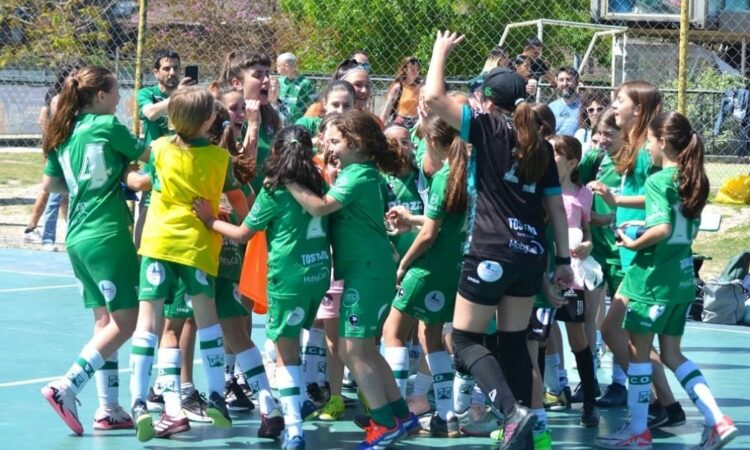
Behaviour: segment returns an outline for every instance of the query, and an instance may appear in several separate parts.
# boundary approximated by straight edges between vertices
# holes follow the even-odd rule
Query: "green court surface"
[[[0,301],[4,318],[0,333],[0,449],[25,449],[112,450],[144,448],[154,450],[172,448],[205,450],[258,449],[279,449],[280,443],[255,437],[260,417],[256,412],[235,416],[234,426],[229,430],[216,430],[211,425],[193,424],[191,431],[168,438],[139,443],[131,430],[107,432],[93,431],[91,424],[97,406],[96,389],[93,380],[80,395],[79,413],[86,432],[80,437],[73,435],[40,395],[40,388],[66,371],[92,333],[93,315],[83,308],[77,285],[66,254],[23,250],[2,249],[0,253]],[[750,449],[750,328],[689,323],[684,338],[684,351],[703,371],[724,412],[734,418],[741,435],[725,449]],[[624,409],[602,411],[601,429],[585,429],[578,425],[579,406],[568,412],[549,413],[555,449],[591,449],[596,434],[612,432],[622,421],[626,413]],[[311,422],[304,424],[308,450],[354,449],[364,435],[349,419],[358,411],[353,407],[347,411],[347,420],[333,423]],[[669,375],[673,390],[687,412],[688,424],[655,433],[654,449],[691,449],[700,439],[702,418],[673,376]],[[398,449],[459,448],[463,450],[496,448],[488,439],[476,438],[441,439],[419,437],[403,441],[394,447]],[[119,352],[121,372],[120,402],[129,406],[128,342]],[[262,347],[264,340],[263,316],[255,316],[253,334],[256,343]],[[201,365],[195,367],[196,384],[199,389],[206,389]],[[602,383],[609,382],[609,377],[601,370],[599,378]],[[572,383],[577,371],[567,367]],[[566,354],[568,365],[573,359],[572,354]]]

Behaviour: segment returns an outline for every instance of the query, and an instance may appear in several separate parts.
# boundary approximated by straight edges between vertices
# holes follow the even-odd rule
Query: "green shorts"
[[[624,272],[621,265],[601,260],[597,260],[602,269],[603,277],[603,283],[607,283],[607,293],[610,297],[614,296],[623,280],[624,276]]]
[[[673,336],[682,336],[684,333],[687,313],[690,307],[690,303],[675,304],[669,305],[658,305],[645,303],[630,299],[628,303],[626,314],[623,323],[623,328],[629,331],[645,334],[652,333]]]
[[[226,278],[218,277],[215,284],[216,298],[215,296],[217,315],[219,319],[225,319],[243,316],[249,316],[248,312],[242,304],[241,300],[241,296],[237,282],[231,280]]]
[[[269,340],[276,342],[280,337],[291,338],[299,338],[302,328],[309,329],[312,325],[314,321],[324,293],[316,292],[297,295],[275,295],[269,292],[268,295],[268,312],[266,328],[266,335]]]
[[[344,290],[341,299],[339,322],[339,330],[340,336],[351,338],[367,338],[374,337],[379,335],[394,296],[395,282],[395,273],[394,278],[389,280],[381,279],[353,278],[344,280]]]
[[[67,250],[75,276],[80,284],[85,308],[106,307],[109,312],[138,307],[138,261],[136,252],[131,236],[127,233],[122,233],[104,238],[82,241],[67,247]],[[113,261],[112,255],[118,255]]]
[[[179,280],[174,291],[167,296],[164,307],[164,317],[171,319],[184,319],[193,318],[192,300],[186,291],[185,283]]]
[[[410,315],[427,324],[446,323],[452,322],[457,289],[457,283],[448,283],[434,276],[430,276],[423,278],[413,275],[413,271],[408,271],[403,279],[391,306],[402,312]],[[458,281],[458,273],[454,279]]]
[[[139,300],[153,300],[169,298],[171,293],[175,291],[175,299],[180,298],[184,299],[186,295],[191,296],[203,294],[211,298],[215,298],[215,278],[196,268],[173,262],[165,261],[143,256],[141,263]],[[179,284],[184,285],[184,294],[180,297],[176,291]]]

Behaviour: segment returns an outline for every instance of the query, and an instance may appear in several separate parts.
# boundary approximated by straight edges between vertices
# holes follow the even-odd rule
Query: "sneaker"
[[[176,417],[169,416],[166,412],[163,412],[159,420],[154,423],[155,435],[158,438],[167,438],[173,434],[174,434],[191,430],[188,418],[181,414]]]
[[[23,242],[28,243],[38,244],[42,244],[42,237],[40,231],[36,228],[28,228],[24,231]]]
[[[310,400],[305,400],[302,404],[300,410],[303,421],[312,420],[316,418],[319,414],[319,410],[315,404]]]
[[[540,433],[533,433],[533,446],[534,450],[552,450],[552,437],[549,428]]]
[[[42,246],[42,250],[52,252],[56,252],[58,251],[58,247],[53,243],[44,243]]]
[[[305,449],[306,442],[302,436],[298,435],[294,436],[290,438],[287,433],[285,434],[282,446],[282,450],[300,450]]]
[[[100,407],[97,410],[94,417],[93,428],[96,430],[133,429],[133,422],[130,416],[120,405],[114,405],[116,406],[106,408]]]
[[[409,410],[413,413],[418,416],[422,416],[431,412],[431,407],[429,403],[426,395],[412,395],[407,397],[407,403]]]
[[[452,412],[448,412],[447,419],[442,419],[436,411],[432,416],[430,421],[429,434],[434,437],[449,438],[459,437],[460,433],[459,430],[459,423],[457,417]]]
[[[225,394],[224,394],[227,407],[230,411],[243,412],[253,410],[255,406],[245,393],[238,383],[236,378],[232,378],[225,382]]]
[[[500,450],[521,450],[525,448],[526,441],[530,438],[537,416],[531,412],[528,408],[519,405],[511,416],[507,417],[503,427],[502,442],[500,446]]]
[[[713,427],[705,426],[702,437],[701,442],[698,446],[693,447],[693,450],[717,450],[722,448],[736,437],[739,432],[731,418],[724,416],[721,421],[714,426]]]
[[[629,425],[627,422],[611,435],[596,438],[596,445],[601,448],[610,449],[631,449],[648,450],[652,449],[652,436],[649,428],[639,434],[635,435],[629,430]]]
[[[600,421],[600,417],[599,413],[597,409],[594,405],[584,405],[582,409],[580,420],[581,425],[588,428],[593,427],[598,427]]]
[[[571,404],[576,404],[585,402],[584,401],[583,388],[581,383],[579,383],[574,390],[572,395],[569,399]],[[595,388],[594,397],[596,398],[601,396],[601,392],[600,387],[597,380],[595,384]]]
[[[669,417],[665,408],[657,401],[648,405],[648,412],[647,425],[649,429],[655,429],[660,427],[664,425],[669,421]]]
[[[604,393],[595,403],[599,408],[608,408],[621,407],[627,405],[627,389],[625,386],[618,383],[612,383],[605,388]]]
[[[280,436],[285,427],[283,416],[278,407],[272,410],[269,414],[261,414],[261,423],[257,433],[258,438],[266,438],[275,439]]]
[[[81,404],[71,390],[65,387],[60,382],[52,382],[40,390],[42,394],[65,423],[73,432],[79,435],[83,434],[83,428],[78,416],[76,403]]]
[[[132,416],[135,426],[137,439],[141,442],[149,441],[155,437],[155,431],[152,418],[148,411],[146,403],[141,400],[137,400],[134,405],[132,411]]]
[[[674,403],[664,408],[666,410],[668,418],[667,422],[661,426],[666,427],[675,427],[684,425],[686,422],[686,415],[679,402]]]
[[[376,423],[371,420],[369,426],[365,429],[366,433],[365,438],[357,447],[357,450],[381,450],[386,448],[406,436],[406,432],[402,424],[397,422],[395,428],[389,429]]]
[[[192,393],[182,399],[182,411],[191,422],[204,423],[211,423],[212,419],[207,415],[206,411],[208,404],[204,394],[201,393],[197,390],[193,390]]]
[[[323,407],[319,412],[318,419],[322,421],[336,421],[340,419],[344,414],[345,410],[345,405],[341,395],[333,395],[327,403]]]
[[[356,414],[354,417],[353,421],[355,425],[359,428],[363,430],[368,429],[366,428],[370,426],[371,418],[369,415],[365,414]]]
[[[320,387],[317,383],[308,384],[306,388],[308,397],[313,403],[318,410],[323,408],[327,404],[327,400],[324,395]]]
[[[490,408],[484,405],[476,404],[463,413],[457,415],[460,431],[465,435],[475,437],[487,437],[500,426],[500,422],[492,412]]]
[[[400,420],[402,419],[397,419],[406,431],[407,435],[411,436],[418,433],[422,430],[422,426],[420,422],[419,417],[414,414],[415,413],[410,413],[406,419]]]
[[[207,416],[211,418],[214,426],[218,428],[229,428],[232,426],[232,422],[224,396],[216,392],[212,392],[209,398],[207,407],[205,410]]]
[[[161,394],[157,395],[152,387],[150,387],[148,393],[146,401],[147,406],[150,411],[155,412],[159,412],[163,411],[164,407],[164,400]]]
[[[544,408],[553,411],[563,411],[571,408],[570,400],[569,400],[571,396],[569,387],[565,387],[558,395],[548,392],[545,392],[543,402]]]

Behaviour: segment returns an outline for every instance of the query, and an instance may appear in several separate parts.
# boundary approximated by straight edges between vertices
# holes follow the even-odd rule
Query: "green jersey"
[[[344,207],[331,215],[331,232],[334,255],[334,269],[337,278],[344,279],[355,276],[371,279],[393,279],[396,271],[393,248],[387,236],[384,221],[382,194],[380,188],[381,176],[373,162],[351,164],[342,169],[328,194]]]
[[[224,278],[235,282],[239,282],[242,268],[242,260],[244,253],[244,246],[236,241],[224,237],[219,260],[220,260],[218,278]],[[232,212],[229,218],[231,223],[235,224],[238,222],[236,214]]]
[[[414,154],[415,160],[420,168],[422,167],[422,160],[427,150],[426,140],[418,136],[417,132],[419,127],[414,127],[410,133],[411,141],[414,146]]]
[[[64,178],[70,195],[68,226],[66,245],[71,246],[78,242],[91,239],[98,239],[125,231],[132,223],[132,218],[126,204],[120,184],[120,180],[130,161],[138,159],[143,151],[143,145],[112,115],[83,114],[77,116],[71,133],[67,140],[50,154],[44,172],[47,176]]]
[[[422,278],[431,275],[447,282],[454,281],[457,285],[460,272],[460,268],[462,257],[462,250],[466,235],[466,212],[456,213],[449,213],[444,210],[450,173],[448,164],[444,164],[442,168],[433,175],[429,188],[428,201],[426,208],[426,217],[433,220],[442,220],[438,236],[431,248],[422,255],[415,261],[410,269],[417,276]]]
[[[164,101],[169,98],[169,93],[165,93],[160,90],[158,85],[142,88],[138,91],[137,98],[139,115],[143,125],[142,127],[145,145],[147,146],[153,141],[163,136],[172,134],[168,125],[168,117],[166,113],[160,117],[154,120],[147,119],[143,114],[144,107]],[[154,170],[153,166],[150,162],[143,165],[143,171],[150,176],[153,183],[154,175]],[[150,192],[143,192],[143,203],[148,206],[150,199]]]
[[[645,222],[647,228],[667,223],[672,227],[669,237],[652,246],[638,251],[621,285],[621,292],[627,297],[644,303],[660,305],[690,303],[695,300],[694,272],[691,245],[698,231],[700,219],[687,219],[681,212],[677,178],[678,172],[676,167],[669,167],[648,177],[645,184],[646,212]]]
[[[597,180],[612,190],[620,190],[621,178],[615,170],[614,163],[605,150],[596,149],[588,152],[584,155],[578,167],[582,184],[586,184],[592,181]],[[597,226],[591,224],[591,231],[592,241],[594,245],[591,254],[597,261],[609,264],[620,264],[620,257],[613,230],[609,225]],[[592,207],[593,212],[603,215],[611,214],[613,210],[599,195],[595,195]],[[604,156],[599,160],[602,154]]]
[[[268,297],[297,295],[304,293],[319,292],[320,299],[329,287],[331,272],[330,244],[327,233],[328,227],[327,217],[313,217],[302,208],[285,188],[278,188],[272,191],[263,188],[258,195],[252,208],[244,223],[249,228],[256,230],[266,230],[268,250]]]
[[[619,190],[613,191],[614,195],[627,196],[640,196],[644,195],[644,187],[647,178],[654,170],[649,152],[644,148],[639,149],[635,166],[633,171],[621,176],[621,182]],[[643,221],[646,215],[645,210],[640,208],[632,208],[618,207],[616,211],[616,223],[618,226],[626,222],[633,221]],[[626,271],[635,256],[635,252],[619,246],[620,258],[623,269]]]
[[[300,74],[297,78],[291,80],[287,77],[279,77],[279,101],[286,106],[288,113],[287,123],[295,123],[299,118],[303,116],[307,108],[313,100],[314,88],[312,82]]]
[[[424,207],[418,189],[418,179],[419,175],[416,169],[411,171],[402,177],[397,177],[385,174],[383,176],[381,187],[383,198],[385,202],[385,212],[396,206],[405,206],[413,215],[419,215],[423,214]],[[398,252],[400,257],[403,257],[416,237],[418,231],[413,231],[390,237]]]
[[[271,147],[274,135],[269,129],[261,124],[258,135],[257,144],[256,173],[255,177],[249,182],[254,192],[258,193],[261,189],[265,178],[264,169],[264,164],[271,151]],[[247,128],[247,121],[243,125],[241,134],[243,143]]]
[[[310,133],[311,137],[316,137],[319,133],[319,129],[322,122],[323,117],[301,117],[295,121],[295,125],[301,126],[305,129]]]

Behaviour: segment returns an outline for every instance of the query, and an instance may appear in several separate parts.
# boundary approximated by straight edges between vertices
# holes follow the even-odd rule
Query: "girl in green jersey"
[[[718,449],[724,446],[737,435],[738,431],[731,419],[723,415],[702,374],[696,365],[682,354],[681,345],[688,310],[695,297],[694,277],[691,244],[698,231],[700,216],[709,194],[709,184],[704,167],[704,150],[700,137],[692,128],[688,119],[679,113],[669,112],[657,116],[648,127],[647,147],[654,165],[662,167],[661,171],[650,176],[645,185],[646,231],[634,240],[621,230],[618,230],[622,246],[637,252],[632,266],[625,276],[618,293],[628,301],[628,309],[623,326],[629,333],[630,349],[628,410],[630,419],[612,435],[598,438],[596,443],[603,448],[629,448],[650,449],[652,437],[647,425],[648,403],[652,373],[650,354],[654,335],[658,335],[662,361],[672,370],[705,419],[705,429],[698,450]]]

